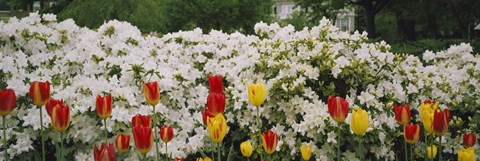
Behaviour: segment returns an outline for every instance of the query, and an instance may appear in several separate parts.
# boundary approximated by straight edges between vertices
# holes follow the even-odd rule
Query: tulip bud
[[[122,134],[118,134],[116,140],[116,144],[117,150],[121,153],[127,152],[129,148],[130,144],[130,136],[128,135]]]
[[[95,146],[94,144],[94,160],[97,161],[116,161],[116,157],[114,148],[113,144],[102,143],[101,148],[97,148],[96,144]]]
[[[440,136],[444,136],[448,130],[448,125],[450,118],[450,111],[447,109],[443,110],[445,111],[436,110],[434,114],[433,125],[433,131],[435,135]]]
[[[4,117],[11,113],[14,109],[16,105],[16,97],[15,93],[13,89],[6,89],[0,91],[0,116],[2,116]]]
[[[402,104],[404,105],[394,105],[394,108],[395,118],[397,122],[398,123],[402,125],[403,125],[407,124],[410,120],[411,115],[409,106],[406,104]]]
[[[476,137],[475,133],[464,133],[463,138],[463,145],[466,149],[467,148],[474,146],[474,145],[476,142]]]
[[[150,127],[144,127],[141,126],[137,127],[133,127],[132,130],[133,133],[135,146],[138,151],[142,154],[146,154],[147,153],[152,149],[153,143],[154,139],[153,141],[152,128]]]
[[[162,140],[166,143],[170,141],[171,139],[172,141],[173,135],[173,128],[172,126],[168,126],[168,127],[164,125],[163,125],[160,130],[160,136]]]
[[[432,145],[428,147],[427,150],[428,158],[433,159],[436,157],[437,153],[437,147],[434,145]]]
[[[221,93],[210,92],[207,98],[207,107],[209,111],[212,115],[216,115],[219,113],[224,113],[226,101],[225,95],[223,92]]]
[[[301,145],[300,149],[302,156],[302,158],[306,161],[310,159],[312,154],[312,146],[310,145],[306,145],[305,143]]]
[[[132,128],[135,127],[145,127],[152,128],[151,121],[150,122],[150,117],[151,116],[138,114],[133,117],[132,118]]]
[[[153,106],[157,105],[159,103],[160,97],[160,89],[157,82],[147,82],[149,83],[145,83],[143,87],[144,95],[146,99],[147,103]]]
[[[274,152],[275,152],[278,141],[278,135],[274,132],[270,130],[264,133],[263,132],[262,139],[263,147],[266,153],[270,155],[271,154]]]
[[[223,85],[222,76],[220,75],[217,75],[213,76],[208,76],[209,87],[210,89],[210,93],[212,92],[223,93]]]
[[[208,157],[204,157],[206,158],[197,158],[196,161],[212,161],[212,159]]]
[[[204,125],[207,125],[207,120],[215,115],[212,115],[208,109],[204,109],[202,112],[202,120]]]
[[[339,123],[343,123],[348,115],[349,105],[347,101],[343,98],[338,96],[337,97],[329,96],[328,101],[328,111],[330,115],[333,120]]]
[[[420,137],[420,126],[416,124],[410,123],[404,125],[404,139],[407,143],[412,144],[413,144],[417,143]]]
[[[223,115],[224,114],[219,113],[214,117],[210,118],[207,123],[207,128],[211,138],[214,142],[219,143],[222,141],[225,136],[227,132],[227,127],[226,120]]]
[[[70,122],[70,114],[69,107],[68,105],[64,105],[58,104],[53,108],[52,112],[52,116],[51,119],[52,127],[58,132],[65,132],[69,126]]]
[[[262,105],[266,98],[267,94],[267,90],[264,84],[262,83],[253,84],[249,83],[248,86],[248,93],[249,99],[252,104],[253,105],[258,107]]]
[[[470,148],[463,148],[459,151],[458,152],[458,161],[475,161],[475,155],[473,147],[468,147]]]
[[[63,100],[56,100],[52,98],[50,98],[47,102],[45,106],[47,112],[50,117],[52,117],[52,112],[54,107],[58,104],[61,104],[59,105],[63,106]]]
[[[29,91],[34,104],[39,107],[45,105],[48,100],[49,100],[50,96],[50,85],[49,81],[43,82],[33,81],[31,84]]]
[[[352,130],[356,135],[363,136],[366,132],[368,128],[369,121],[368,114],[366,111],[361,108],[357,109],[359,110],[353,111],[350,125]]]
[[[101,119],[105,119],[109,117],[110,117],[112,110],[112,96],[111,94],[107,94],[109,95],[103,97],[99,95],[97,95],[96,100],[96,111],[98,115]]]
[[[253,148],[250,142],[249,141],[245,141],[241,143],[240,146],[241,152],[244,157],[249,157],[251,156],[253,152]]]
[[[173,160],[176,161],[185,161],[185,159],[180,157],[177,157]]]

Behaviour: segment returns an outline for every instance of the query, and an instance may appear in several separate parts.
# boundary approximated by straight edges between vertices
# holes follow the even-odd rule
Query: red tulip
[[[50,85],[49,81],[43,82],[33,81],[31,84],[29,91],[34,104],[37,106],[44,106],[50,97]]]
[[[63,100],[56,100],[52,98],[50,98],[47,102],[45,106],[46,108],[46,110],[49,116],[52,117],[52,112],[54,107],[58,104],[62,105],[63,107]]]
[[[339,123],[345,122],[345,120],[348,115],[349,105],[347,101],[343,98],[338,96],[337,97],[329,96],[328,101],[328,111],[333,120],[334,120]]]
[[[150,120],[150,116],[148,115],[144,115],[138,114],[133,117],[132,118],[132,127],[145,127],[152,128],[151,122]]]
[[[410,144],[414,144],[417,143],[420,137],[420,126],[417,124],[409,123],[404,125],[404,138],[406,142]]]
[[[465,148],[468,148],[474,146],[475,142],[476,144],[476,138],[477,140],[475,133],[471,132],[472,133],[464,133],[463,138],[463,144]]]
[[[263,132],[262,139],[263,147],[266,153],[269,154],[273,154],[271,153],[275,152],[278,141],[278,135],[274,132],[270,130],[264,133]]]
[[[6,116],[11,113],[14,109],[16,105],[16,97],[15,93],[13,89],[5,89],[0,91],[0,116]]]
[[[223,115],[225,108],[225,102],[226,100],[225,95],[222,91],[222,93],[210,92],[207,98],[207,108],[211,114],[215,116],[216,115],[219,113],[222,113]]]
[[[70,114],[69,107],[68,105],[64,105],[58,104],[53,108],[52,113],[51,122],[54,129],[55,130],[58,132],[64,132],[69,127],[70,121]]]
[[[118,134],[116,140],[116,144],[117,150],[121,153],[127,152],[129,148],[130,144],[130,136],[128,135],[122,134]]]
[[[210,93],[215,92],[219,93],[223,93],[223,85],[222,76],[220,75],[216,75],[214,76],[208,76],[209,85],[210,89]]]
[[[133,127],[132,132],[133,130],[133,134],[135,146],[138,151],[143,154],[147,153],[152,149],[153,141],[152,128],[150,127],[143,127],[139,126],[141,127]]]
[[[185,161],[185,159],[180,157],[177,157],[173,160],[176,161]]]
[[[105,119],[109,117],[110,117],[112,110],[112,98],[111,94],[107,94],[109,95],[103,97],[99,95],[97,95],[96,100],[96,111],[98,115],[101,119]]]
[[[434,113],[433,128],[434,134],[438,136],[442,136],[445,135],[448,130],[448,124],[450,120],[450,111],[447,109],[443,110],[445,111],[436,110]]]
[[[172,141],[173,135],[173,128],[172,126],[166,127],[168,126],[163,125],[160,130],[160,136],[162,140],[166,143],[170,141],[171,139]]]
[[[214,115],[212,115],[208,109],[204,109],[202,112],[202,120],[204,125],[206,126],[207,124],[207,120],[212,117],[214,117]]]
[[[147,103],[153,106],[157,105],[159,103],[160,97],[160,92],[159,94],[160,89],[157,82],[147,82],[149,83],[145,83],[143,87],[144,96],[145,96]]]
[[[404,105],[395,105],[394,108],[395,118],[398,124],[404,125],[411,121],[410,120],[411,114],[409,106],[406,104],[402,104]]]
[[[116,159],[114,147],[112,143],[106,144],[108,143],[102,143],[102,144],[99,150],[95,144],[94,147],[94,160],[97,161],[116,161]]]

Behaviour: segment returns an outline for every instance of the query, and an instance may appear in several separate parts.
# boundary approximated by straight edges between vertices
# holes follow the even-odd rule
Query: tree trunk
[[[367,28],[368,37],[371,38],[376,38],[377,36],[375,26],[375,14],[372,7],[366,6],[365,8],[366,12]]]
[[[405,39],[405,21],[403,15],[400,11],[396,11],[395,13],[397,25],[397,40],[400,41],[404,41]]]

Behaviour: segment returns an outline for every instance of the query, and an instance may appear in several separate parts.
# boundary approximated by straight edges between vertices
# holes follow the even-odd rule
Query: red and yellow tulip
[[[168,126],[168,127],[164,125],[163,125],[160,130],[160,138],[166,143],[167,143],[172,140],[173,136],[173,128],[172,126]]]
[[[14,109],[16,105],[16,97],[15,93],[13,89],[5,89],[0,91],[0,116],[6,116],[11,113]]]
[[[134,140],[135,146],[138,151],[143,154],[145,154],[149,152],[152,148],[154,139],[153,140],[152,129],[151,127],[147,127],[139,126],[137,127],[133,127],[132,129]]]
[[[132,118],[132,128],[135,127],[143,127],[152,128],[151,122],[150,120],[150,116],[148,115],[144,115],[138,114],[133,117]]]
[[[209,87],[210,89],[210,93],[214,92],[219,93],[223,93],[223,83],[222,76],[220,75],[216,75],[214,76],[208,76]]]
[[[117,150],[121,153],[127,152],[130,146],[130,136],[128,135],[122,134],[118,134],[116,140],[116,146]]]
[[[463,145],[466,149],[467,148],[471,147],[475,145],[477,139],[475,133],[471,132],[472,133],[464,133],[463,136]]]
[[[438,108],[438,103],[435,101],[430,100],[426,100],[421,104],[420,109],[420,119],[425,129],[425,131],[431,134],[433,133],[433,121],[434,113]]]
[[[176,161],[185,161],[185,159],[181,157],[177,157],[173,160]]]
[[[420,126],[417,124],[411,123],[409,123],[404,125],[404,139],[407,143],[412,144],[414,144],[418,142],[420,137]]]
[[[345,122],[346,117],[348,116],[349,104],[344,98],[338,96],[334,97],[333,96],[329,96],[328,101],[328,111],[330,115],[333,120],[339,123],[341,123]]]
[[[96,100],[96,110],[97,114],[101,119],[105,119],[109,117],[110,117],[112,110],[112,96],[113,95],[109,94],[105,96],[103,96],[97,95]]]
[[[227,125],[225,117],[224,118],[223,114],[219,113],[214,117],[209,118],[207,124],[207,128],[211,138],[214,142],[219,143],[222,141],[227,133]]]
[[[275,152],[278,141],[278,135],[274,132],[272,130],[266,131],[268,132],[263,133],[262,138],[262,144],[264,149],[266,153],[270,155],[271,154],[274,152]]]
[[[450,120],[450,111],[447,109],[443,110],[445,111],[436,110],[434,114],[433,125],[433,131],[435,135],[440,136],[444,136],[448,130],[448,124]]]
[[[223,92],[221,93],[215,92],[211,92],[208,94],[207,101],[207,109],[212,115],[216,115],[220,113],[224,113],[225,108],[226,100],[225,94]]]
[[[208,109],[204,109],[202,112],[202,120],[204,125],[207,125],[207,121],[212,117],[215,115],[212,115]]]
[[[53,108],[59,104],[59,105],[63,106],[63,100],[58,100],[51,98],[47,101],[47,102],[45,106],[47,112],[50,117],[52,117],[52,114]]]
[[[98,149],[96,145],[94,145],[94,160],[97,161],[116,161],[116,157],[114,147],[115,146],[111,143],[102,143],[101,147],[99,148]]]
[[[70,115],[69,106],[67,105],[58,104],[53,108],[52,113],[51,121],[53,129],[58,132],[64,132],[68,129],[70,122]]]
[[[49,100],[50,96],[50,85],[49,81],[43,82],[33,81],[35,82],[32,82],[29,90],[31,98],[32,98],[34,104],[39,107],[45,105],[48,100]]]
[[[143,89],[144,95],[146,99],[147,103],[153,106],[157,105],[159,103],[160,97],[160,89],[157,82],[148,82],[144,84]]]
[[[251,103],[251,104],[258,107],[258,106],[262,105],[266,98],[267,94],[267,90],[264,84],[263,83],[259,83],[255,84],[249,83],[248,86],[248,93],[249,99]]]
[[[402,104],[404,105],[395,105],[394,108],[395,118],[398,124],[399,123],[400,125],[404,125],[411,121],[410,120],[411,114],[409,106],[406,104]]]

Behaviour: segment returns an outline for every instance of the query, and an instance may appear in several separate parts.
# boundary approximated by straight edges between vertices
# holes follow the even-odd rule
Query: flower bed
[[[249,104],[247,83],[264,82],[269,92],[264,103],[260,108],[263,124],[262,132],[270,129],[278,134],[279,139],[276,151],[272,157],[276,160],[288,160],[301,157],[299,150],[301,143],[312,143],[314,157],[320,160],[330,160],[335,158],[337,137],[336,132],[337,123],[330,118],[326,102],[329,95],[339,95],[345,97],[353,109],[361,107],[369,113],[369,128],[362,139],[366,150],[362,150],[370,160],[394,160],[402,145],[401,129],[394,119],[393,104],[410,104],[414,121],[421,122],[418,116],[420,104],[426,99],[437,100],[441,109],[447,108],[451,110],[450,127],[443,141],[445,155],[454,158],[462,146],[461,141],[463,131],[479,132],[480,81],[480,57],[471,54],[472,48],[467,44],[452,46],[448,50],[435,53],[426,51],[421,58],[409,55],[391,53],[389,45],[383,42],[366,43],[366,34],[341,32],[324,18],[318,26],[296,32],[292,26],[283,27],[273,24],[258,23],[255,27],[256,35],[231,34],[215,31],[205,34],[200,29],[164,35],[160,38],[142,35],[138,29],[126,22],[109,21],[96,30],[78,27],[71,19],[57,23],[55,15],[32,15],[21,19],[12,18],[6,22],[0,22],[0,89],[7,87],[15,90],[17,98],[17,107],[6,119],[10,158],[17,160],[32,160],[36,151],[40,151],[40,126],[51,127],[47,112],[43,112],[43,126],[39,122],[39,110],[32,102],[28,91],[31,81],[48,79],[51,83],[51,97],[64,100],[70,106],[71,124],[65,134],[66,158],[81,160],[93,160],[93,145],[103,141],[104,123],[95,113],[95,96],[111,92],[113,99],[113,107],[111,117],[107,119],[106,129],[112,143],[118,133],[131,133],[131,119],[135,114],[152,115],[152,108],[145,101],[142,89],[144,82],[157,81],[160,87],[161,98],[156,110],[161,116],[159,125],[173,125],[175,135],[167,147],[173,157],[199,156],[200,151],[209,152],[215,149],[203,124],[201,111],[205,109],[208,92],[207,76],[219,74],[223,76],[226,98],[225,117],[228,123],[228,132],[223,142],[228,149],[232,144],[240,159],[239,144],[246,140],[257,141],[252,137],[257,131],[255,106]],[[355,160],[355,151],[358,139],[346,126],[342,130],[342,153],[346,160]],[[60,140],[57,133],[50,129],[45,131],[48,156],[54,156],[55,146]],[[423,158],[423,137],[417,145],[417,158]],[[126,160],[135,160],[137,156],[135,148],[130,148]],[[475,145],[475,151],[478,157],[479,146]],[[147,154],[153,157],[155,149]],[[345,121],[350,123],[350,114]],[[160,144],[160,149],[165,149],[164,144]]]

